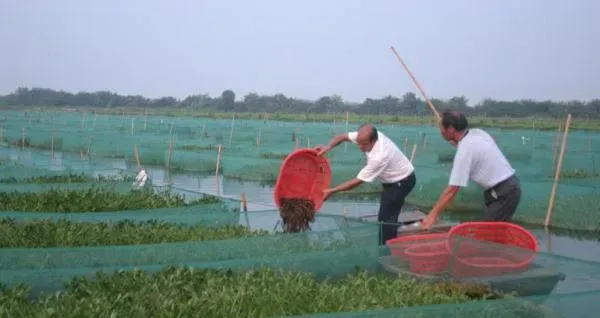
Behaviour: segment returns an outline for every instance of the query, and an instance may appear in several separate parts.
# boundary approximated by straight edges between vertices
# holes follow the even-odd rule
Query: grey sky
[[[290,96],[313,99],[324,95],[339,94],[346,100],[361,101],[367,97],[377,98],[389,94],[399,96],[408,91],[418,92],[389,49],[393,44],[430,95],[441,99],[463,94],[473,102],[488,97],[499,99],[572,99],[587,100],[600,97],[600,27],[592,19],[600,15],[600,1],[590,0],[455,0],[451,1],[435,0],[346,0],[326,1],[242,0],[230,1],[70,0],[0,0],[0,93],[7,93],[19,86],[33,86],[76,91],[110,90],[125,94],[139,94],[151,97],[170,95],[179,98],[191,94],[208,93],[215,96],[230,87],[240,98],[248,92],[263,94],[283,93]]]

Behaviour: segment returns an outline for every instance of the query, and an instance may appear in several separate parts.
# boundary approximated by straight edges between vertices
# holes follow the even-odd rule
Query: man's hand
[[[323,200],[326,201],[334,192],[334,190],[332,189],[326,189],[324,190],[323,191]]]
[[[427,217],[424,218],[421,222],[421,228],[427,230],[431,228],[435,223],[438,217],[431,213],[429,213]]]
[[[325,153],[331,149],[331,147],[323,145],[318,145],[314,148],[317,151],[317,155],[320,156],[324,155]]]

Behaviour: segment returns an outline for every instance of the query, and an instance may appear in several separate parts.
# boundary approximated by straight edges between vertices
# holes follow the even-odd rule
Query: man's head
[[[442,113],[440,125],[439,126],[440,132],[444,139],[455,145],[460,141],[465,131],[468,127],[468,122],[464,114],[459,112],[450,110],[447,110]]]
[[[362,152],[370,152],[378,139],[378,133],[376,128],[371,124],[364,124],[359,127],[357,138],[357,142],[358,146]]]

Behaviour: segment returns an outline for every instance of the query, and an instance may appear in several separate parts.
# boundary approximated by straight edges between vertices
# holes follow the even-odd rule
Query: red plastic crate
[[[446,240],[441,242],[427,243],[415,245],[407,248],[404,252],[409,261],[411,272],[418,274],[435,274],[447,271],[449,262],[451,258],[451,256],[447,248]]]
[[[274,189],[274,200],[277,207],[280,208],[280,198],[284,197],[289,198],[300,198],[307,199],[313,202],[316,211],[318,211],[324,202],[322,191],[330,187],[331,175],[331,170],[328,160],[322,156],[317,156],[317,151],[310,148],[302,148],[294,151],[287,156],[283,162]]]
[[[404,260],[408,261],[409,259],[405,252],[407,248],[424,244],[435,243],[441,243],[445,244],[448,237],[448,233],[433,233],[429,234],[407,235],[397,237],[386,241],[386,245],[389,247],[391,255],[394,256],[399,257]]]
[[[536,256],[539,246],[536,238],[530,231],[516,224],[505,222],[467,222],[450,229],[447,245],[452,255],[451,274],[456,277],[492,276],[521,271],[527,269]]]

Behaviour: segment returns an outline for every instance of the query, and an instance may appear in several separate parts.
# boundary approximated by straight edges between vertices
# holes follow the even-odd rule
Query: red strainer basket
[[[300,198],[307,199],[313,202],[316,211],[318,211],[323,203],[323,196],[322,191],[330,186],[331,176],[331,171],[329,163],[325,157],[321,156],[317,156],[316,150],[309,148],[302,148],[294,151],[287,156],[282,165],[274,189],[274,200],[277,207],[280,208],[280,198]]]
[[[449,233],[448,248],[452,254],[454,263],[451,271],[454,276],[465,277],[498,275],[525,270],[535,259],[538,249],[538,242],[534,235],[526,229],[516,224],[505,222],[466,222],[452,228]]]

